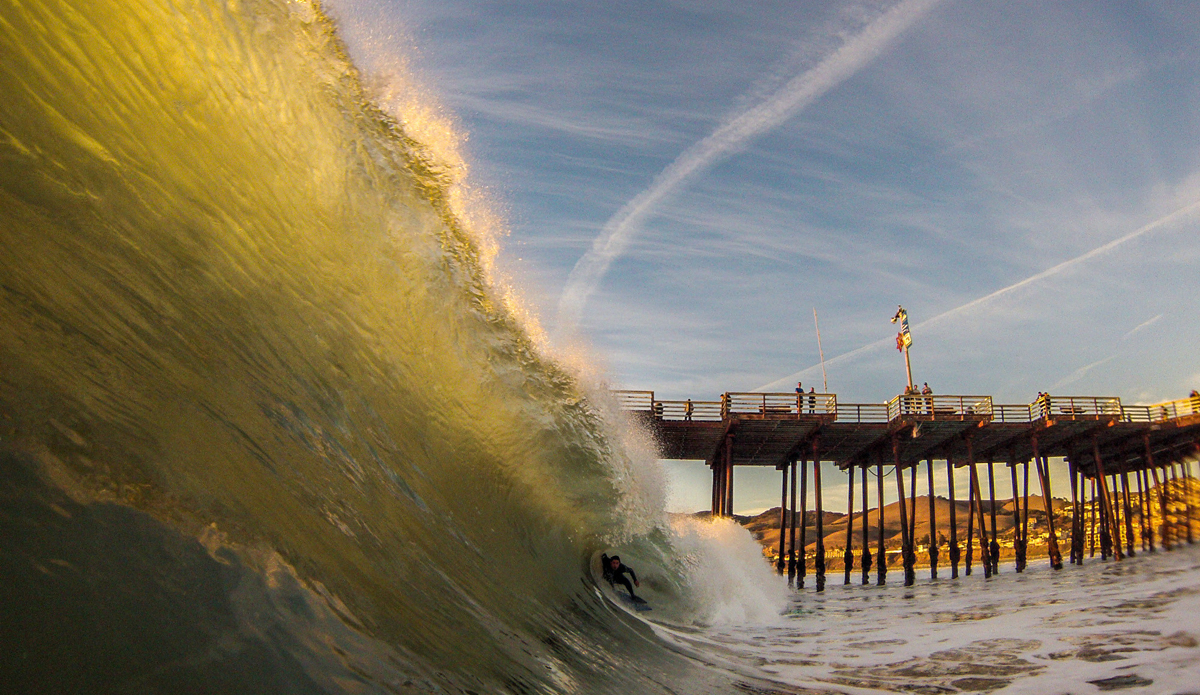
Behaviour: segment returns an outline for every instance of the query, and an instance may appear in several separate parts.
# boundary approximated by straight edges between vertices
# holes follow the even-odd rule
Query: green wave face
[[[483,247],[454,213],[456,171],[365,97],[358,74],[318,6],[300,0],[13,0],[0,7],[0,431],[10,511],[40,499],[79,523],[101,523],[97,505],[120,505],[193,539],[215,537],[256,573],[266,592],[284,580],[270,566],[276,556],[356,634],[381,646],[377,662],[403,662],[437,687],[517,692],[652,689],[671,658],[646,649],[642,634],[598,599],[587,566],[594,552],[616,537],[634,543],[648,560],[671,569],[670,542],[652,519],[630,534],[629,458],[572,376],[542,356],[487,283]],[[78,509],[15,482],[20,461],[35,461],[40,476],[71,492]],[[305,639],[342,654],[341,631],[309,623]],[[92,526],[89,535],[139,544],[116,512],[108,531]],[[193,581],[174,559],[148,565],[174,581]],[[25,540],[31,564],[62,550]],[[3,533],[21,536],[18,515]],[[250,601],[270,613],[268,598]]]

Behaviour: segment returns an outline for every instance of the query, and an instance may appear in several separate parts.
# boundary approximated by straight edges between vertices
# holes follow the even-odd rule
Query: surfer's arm
[[[638,580],[635,571],[627,566],[625,568],[631,576],[635,585],[640,587],[640,583]]]

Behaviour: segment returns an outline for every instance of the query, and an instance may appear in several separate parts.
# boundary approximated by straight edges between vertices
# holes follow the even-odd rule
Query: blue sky
[[[917,0],[894,2],[485,2],[462,0],[328,0],[359,65],[380,76],[399,66],[415,75],[429,99],[444,105],[463,134],[471,175],[509,227],[498,262],[560,340],[584,340],[618,387],[654,390],[664,398],[715,399],[721,392],[822,383],[811,311],[818,310],[830,387],[842,401],[883,401],[904,388],[903,361],[892,345],[894,307],[903,303],[913,324],[913,376],[941,393],[989,393],[1002,402],[1030,402],[1036,393],[1116,395],[1131,403],[1172,399],[1200,386],[1200,42],[1200,6],[1190,2],[980,2]],[[752,483],[747,475],[738,510],[770,506],[776,483]],[[675,474],[679,489],[708,484],[701,475]]]

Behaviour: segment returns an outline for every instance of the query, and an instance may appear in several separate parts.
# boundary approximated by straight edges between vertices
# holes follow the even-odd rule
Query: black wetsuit
[[[614,570],[611,565],[611,559],[606,555],[602,555],[604,578],[609,581],[610,585],[623,584],[626,588],[632,598],[637,598],[633,586],[629,578],[623,576],[627,573],[632,577],[635,582],[637,581],[636,573],[630,568],[624,564],[619,562],[618,567]]]

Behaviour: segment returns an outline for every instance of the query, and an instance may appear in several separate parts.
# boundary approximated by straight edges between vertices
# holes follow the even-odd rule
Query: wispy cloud
[[[729,118],[707,137],[690,147],[654,178],[650,186],[632,199],[608,220],[588,251],[573,268],[559,301],[558,330],[571,329],[578,324],[583,308],[614,260],[624,252],[640,224],[657,205],[693,178],[755,137],[778,126],[851,77],[883,52],[893,40],[929,11],[939,0],[903,0],[869,25],[814,67],[790,80],[764,101]]]
[[[1145,329],[1153,325],[1163,318],[1164,314],[1161,313],[1140,324],[1126,333],[1121,337],[1122,341],[1126,340]]]
[[[1076,370],[1057,382],[1051,385],[1050,390],[1053,391],[1076,382],[1080,380],[1095,368],[1104,365],[1121,356],[1124,350],[1120,348],[1106,358],[1095,361]],[[1161,313],[1141,323],[1121,336],[1118,345],[1126,343],[1129,339],[1155,324],[1163,318],[1164,314]]]
[[[1153,232],[1180,222],[1200,212],[1200,201],[1196,201],[1121,237],[984,296],[961,305],[914,325],[914,329],[929,327],[954,317],[959,317],[1018,290],[1037,283],[1116,249],[1121,246]],[[826,366],[851,361],[865,354],[894,345],[894,338],[890,336],[825,361]],[[755,392],[786,387],[798,379],[815,374],[821,367],[817,364],[758,387]],[[1161,314],[1131,330],[1125,337],[1128,337],[1160,320]],[[1083,368],[1080,377],[1089,370],[1104,363],[1107,359]]]

